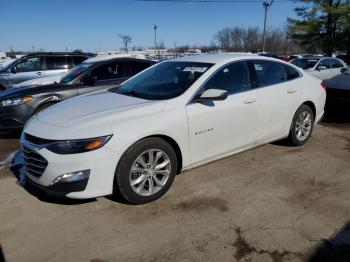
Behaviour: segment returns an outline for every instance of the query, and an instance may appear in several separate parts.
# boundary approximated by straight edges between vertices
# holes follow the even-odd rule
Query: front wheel
[[[295,146],[301,146],[305,144],[307,142],[311,135],[313,130],[314,122],[314,114],[312,110],[309,106],[305,105],[301,105],[295,114],[293,120],[289,136],[289,141]]]
[[[157,138],[147,138],[133,144],[123,155],[120,160],[115,173],[114,187],[117,194],[121,196],[130,203],[135,204],[143,204],[153,201],[166,193],[172,184],[177,171],[177,158],[174,149],[164,140]]]

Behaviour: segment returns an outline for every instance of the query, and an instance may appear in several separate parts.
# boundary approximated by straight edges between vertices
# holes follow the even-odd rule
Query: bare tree
[[[119,34],[119,36],[121,39],[124,45],[124,49],[127,54],[128,52],[128,46],[132,41],[132,37],[129,35],[125,35]]]

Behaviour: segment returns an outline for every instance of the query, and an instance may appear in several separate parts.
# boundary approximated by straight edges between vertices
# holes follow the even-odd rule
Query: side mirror
[[[12,67],[10,71],[12,74],[16,74],[17,72],[17,70],[15,66],[13,67]]]
[[[194,102],[198,102],[213,101],[219,101],[224,100],[228,97],[228,93],[226,90],[216,89],[208,89],[203,92],[198,96],[194,99]]]
[[[340,71],[342,74],[346,72],[347,70],[348,72],[348,68],[344,67],[340,69]]]
[[[82,80],[83,84],[89,86],[93,86],[95,84],[96,80],[93,76],[89,75],[86,75]]]
[[[318,66],[317,69],[318,71],[322,71],[327,69],[327,67],[325,66]]]

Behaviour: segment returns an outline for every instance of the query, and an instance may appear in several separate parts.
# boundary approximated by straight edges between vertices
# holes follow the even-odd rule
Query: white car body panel
[[[141,139],[151,136],[161,136],[169,138],[177,144],[180,150],[182,159],[182,171],[273,141],[287,137],[291,126],[293,116],[300,105],[306,102],[314,104],[316,111],[316,122],[323,117],[326,94],[320,85],[321,81],[307,74],[296,79],[276,85],[256,89],[231,95],[224,101],[213,101],[210,106],[192,102],[192,98],[204,82],[217,70],[228,63],[245,60],[263,60],[278,61],[264,56],[227,55],[197,56],[178,59],[174,61],[212,62],[216,64],[209,69],[189,88],[181,95],[173,99],[165,100],[151,101],[124,95],[115,94],[108,91],[101,91],[70,99],[49,108],[31,119],[24,128],[24,132],[37,137],[56,140],[77,139],[82,139],[109,135],[113,135],[105,146],[94,151],[72,155],[58,155],[44,148],[37,150],[50,164],[39,179],[28,176],[39,185],[47,186],[58,176],[64,173],[87,169],[91,169],[90,177],[87,188],[83,191],[70,193],[66,197],[75,198],[90,198],[112,194],[114,173],[120,158],[130,146]],[[279,61],[279,62],[297,68],[287,63]]]

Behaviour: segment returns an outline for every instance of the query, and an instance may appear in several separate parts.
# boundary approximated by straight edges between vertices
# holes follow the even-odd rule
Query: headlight
[[[4,107],[9,106],[13,106],[25,104],[29,103],[33,98],[30,96],[24,96],[26,97],[19,98],[5,99],[7,100],[0,101],[0,105]]]
[[[86,152],[95,150],[100,148],[106,144],[112,136],[111,134],[110,136],[106,136],[102,137],[88,139],[72,140],[56,141],[48,144],[45,148],[55,153],[60,154],[73,154]]]

